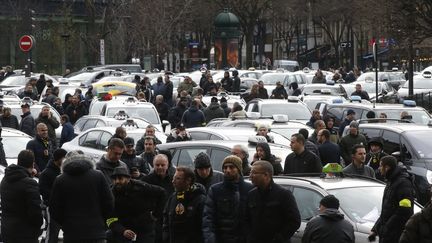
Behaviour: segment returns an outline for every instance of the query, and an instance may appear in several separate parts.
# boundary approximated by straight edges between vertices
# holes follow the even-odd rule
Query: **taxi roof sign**
[[[343,168],[342,167],[340,164],[336,163],[329,163],[327,164],[323,167],[322,172],[327,174],[330,173],[342,173]]]

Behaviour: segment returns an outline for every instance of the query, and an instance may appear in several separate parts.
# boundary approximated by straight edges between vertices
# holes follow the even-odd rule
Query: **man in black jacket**
[[[344,219],[344,215],[339,212],[339,201],[334,195],[329,195],[320,200],[319,210],[320,214],[312,219],[308,222],[303,235],[302,239],[302,243],[328,242],[341,243],[354,243],[355,241],[354,229],[350,222]]]
[[[201,152],[195,157],[194,162],[195,168],[194,172],[195,174],[196,182],[199,183],[205,187],[206,191],[213,185],[215,184],[223,181],[224,177],[223,173],[213,170],[209,156],[204,152]]]
[[[290,145],[293,152],[286,157],[285,162],[284,170],[284,174],[303,173],[322,173],[322,165],[320,159],[313,153],[305,149],[305,138],[300,134],[293,134],[291,138],[291,143]]]
[[[29,104],[25,103],[21,105],[21,109],[23,114],[21,116],[21,120],[19,126],[19,130],[33,137],[35,136],[35,122],[34,118],[31,113]]]
[[[374,240],[377,234],[379,237],[379,243],[387,243],[398,242],[404,228],[405,224],[413,214],[414,200],[414,188],[411,177],[406,170],[407,169],[398,166],[396,158],[392,156],[386,156],[380,159],[380,166],[379,168],[381,175],[387,179],[387,183],[383,197],[381,214],[371,231],[369,238],[370,240]]]
[[[44,105],[38,117],[35,121],[35,124],[38,125],[39,123],[43,123],[47,126],[48,130],[48,135],[49,139],[54,143],[52,144],[56,144],[56,133],[55,129],[57,129],[60,125],[59,121],[53,115],[51,111],[50,112],[51,107],[48,105]]]
[[[113,183],[112,191],[115,201],[115,205],[114,216],[119,219],[113,222],[110,226],[113,233],[114,242],[126,242],[124,241],[135,239],[135,242],[145,243],[150,242],[154,242],[155,236],[155,221],[162,218],[162,214],[165,198],[165,192],[163,188],[143,182],[138,180],[132,179],[127,169],[120,167],[116,167],[112,175]]]
[[[116,220],[108,217],[112,214],[114,207],[114,200],[107,181],[104,176],[100,171],[94,170],[94,161],[91,157],[80,154],[69,156],[63,163],[62,168],[63,173],[56,178],[51,194],[50,205],[49,205],[52,218],[60,225],[64,233],[64,243],[87,242],[105,242],[107,225]]]
[[[250,243],[258,243],[262,242],[277,243],[288,242],[295,232],[300,226],[301,220],[299,211],[294,197],[290,191],[273,182],[273,166],[267,161],[260,160],[253,163],[250,176],[252,182],[256,187],[248,192],[248,201],[246,211],[246,220],[248,228]]]
[[[39,190],[37,182],[31,178],[34,174],[34,156],[32,151],[24,150],[18,154],[18,160],[17,165],[12,164],[5,169],[5,174],[0,185],[0,190],[2,214],[1,221],[1,229],[3,240],[7,242],[37,243],[39,235],[41,234],[41,228],[43,220]]]
[[[204,242],[202,231],[202,215],[205,199],[205,189],[200,183],[194,183],[195,179],[193,170],[186,167],[177,167],[176,170],[173,181],[175,192],[169,198],[166,204],[163,215],[163,241],[170,243],[200,243]]]
[[[43,123],[39,123],[36,128],[37,133],[36,137],[28,142],[26,146],[26,149],[33,151],[35,156],[35,160],[36,168],[39,173],[44,170],[48,163],[52,158],[53,153],[55,149],[53,142],[49,139],[48,134],[48,130],[47,126]]]
[[[128,169],[127,165],[123,162],[120,160],[123,153],[125,147],[124,143],[121,139],[117,138],[112,138],[109,143],[107,153],[104,155],[102,157],[96,164],[96,169],[101,171],[105,177],[109,185],[112,185],[112,181],[111,176],[115,168],[120,166],[124,168]]]
[[[55,150],[53,154],[53,160],[49,161],[48,165],[42,172],[39,177],[39,190],[43,200],[44,205],[48,206],[51,193],[52,187],[56,178],[61,172],[60,167],[61,169],[62,162],[66,155],[67,151],[63,149],[59,148],[60,149]],[[51,219],[51,216],[48,220],[48,224],[47,237],[44,242],[51,243],[58,243],[58,236],[60,228],[56,222]]]
[[[149,173],[151,169],[150,164],[145,161],[141,156],[137,156],[134,148],[135,144],[134,143],[134,139],[131,137],[126,137],[124,140],[125,148],[123,153],[121,159],[128,167],[132,178],[137,179],[141,178],[141,177],[146,175],[149,174]]]

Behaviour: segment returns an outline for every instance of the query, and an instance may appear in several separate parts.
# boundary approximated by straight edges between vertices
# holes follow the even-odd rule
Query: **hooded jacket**
[[[171,195],[166,204],[163,215],[163,238],[164,242],[175,243],[203,243],[202,226],[202,217],[203,209],[206,198],[205,188],[200,184],[196,183],[191,186],[190,189],[184,192],[175,192]]]
[[[259,143],[255,146],[257,147],[261,147],[264,151],[265,155],[265,157],[261,158],[257,158],[257,160],[264,160],[269,162],[272,164],[274,172],[274,175],[278,175],[282,173],[283,171],[283,169],[281,165],[281,159],[276,157],[275,155],[271,154],[271,151],[269,145],[266,143]],[[253,165],[253,162],[252,163]]]
[[[215,102],[211,102],[211,103],[204,111],[204,112],[206,123],[210,122],[212,119],[219,118],[225,118],[225,111],[220,107],[219,103]]]
[[[103,174],[99,171],[94,170],[94,161],[90,157],[83,155],[76,155],[68,158],[64,161],[62,167],[63,173],[56,178],[51,194],[50,205],[50,212],[52,217],[61,227],[64,233],[64,239],[73,242],[78,242],[86,240],[92,240],[105,239],[107,226],[105,222],[113,211],[114,205],[113,197],[106,179]]]
[[[1,225],[1,229],[3,240],[7,239],[12,240],[29,239],[36,240],[41,233],[41,228],[43,221],[40,196],[37,182],[31,178],[29,173],[26,168],[18,165],[12,164],[5,169],[5,174],[0,186],[1,206],[2,210]]]
[[[208,177],[206,178],[204,178],[200,177],[196,169],[194,170],[195,174],[196,182],[199,183],[205,187],[206,191],[207,192],[211,186],[218,183],[223,181],[224,179],[224,175],[222,172],[216,171],[214,171],[210,166],[210,173]]]
[[[31,112],[27,112],[20,116],[22,118],[19,126],[19,130],[33,137],[35,136],[35,127],[36,129],[34,117],[32,116]]]
[[[407,222],[404,230],[400,238],[399,243],[428,243],[432,242],[432,203],[430,203],[424,208],[423,208],[421,212],[417,213],[410,218]]]
[[[109,185],[112,185],[112,180],[111,176],[113,173],[115,168],[120,166],[126,169],[127,170],[129,170],[128,166],[123,162],[121,161],[112,162],[107,159],[106,154],[101,157],[101,159],[96,164],[96,169],[101,171],[105,177]]]
[[[327,208],[325,211],[312,219],[307,223],[302,239],[302,243],[319,243],[323,242],[342,243],[354,243],[355,241],[354,229],[350,222],[344,219],[344,215],[340,213],[337,209]]]
[[[182,122],[186,128],[199,127],[205,126],[206,120],[203,112],[196,107],[190,107],[183,115],[182,120],[181,118]]]

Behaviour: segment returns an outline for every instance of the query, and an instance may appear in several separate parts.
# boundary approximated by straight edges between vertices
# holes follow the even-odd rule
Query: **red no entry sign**
[[[34,44],[34,38],[32,36],[28,35],[23,35],[19,40],[19,45],[20,49],[24,52],[26,52],[30,51]]]

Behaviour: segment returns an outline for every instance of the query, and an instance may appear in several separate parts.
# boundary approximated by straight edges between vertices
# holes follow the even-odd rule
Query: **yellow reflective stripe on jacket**
[[[106,220],[106,223],[109,228],[110,226],[113,222],[119,221],[118,220],[118,218],[110,218]]]
[[[403,200],[399,201],[399,206],[402,207],[410,208],[412,207],[411,202],[411,200],[407,199],[401,199]]]

